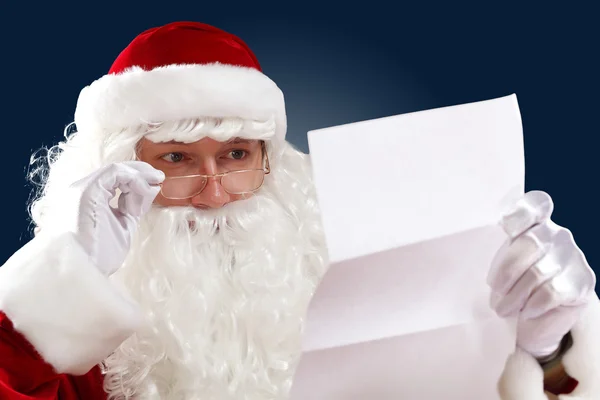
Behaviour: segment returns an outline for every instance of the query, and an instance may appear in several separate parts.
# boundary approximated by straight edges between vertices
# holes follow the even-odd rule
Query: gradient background
[[[74,6],[21,4],[3,4],[0,9],[1,78],[4,104],[2,123],[5,150],[1,162],[4,192],[2,199],[5,233],[0,250],[2,263],[31,237],[26,204],[32,189],[24,179],[31,152],[60,140],[65,126],[71,122],[79,90],[106,73],[117,54],[142,30],[176,20],[195,20],[212,24],[242,37],[255,52],[265,71],[282,89],[286,97],[290,141],[307,152],[306,134],[308,130],[426,109],[483,100],[516,93],[522,114],[526,157],[526,190],[538,189],[547,191],[555,201],[554,221],[570,229],[592,266],[598,271],[600,260],[596,229],[599,222],[596,192],[598,167],[597,158],[599,63],[597,55],[600,32],[594,10],[577,5],[533,6],[503,2],[486,5],[447,5],[406,3],[392,6],[383,2],[342,3],[338,6],[325,3],[246,3],[185,2],[170,1],[158,3],[104,2],[91,6],[78,3]]]

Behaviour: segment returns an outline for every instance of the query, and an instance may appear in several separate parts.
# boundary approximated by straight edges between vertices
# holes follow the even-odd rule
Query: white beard
[[[284,204],[280,193],[272,194],[267,190],[247,200],[235,202],[218,211],[195,210],[191,208],[154,208],[143,220],[129,256],[124,265],[113,277],[117,283],[124,285],[147,317],[147,326],[124,342],[104,363],[105,387],[113,399],[283,399],[287,396],[300,351],[300,335],[307,306],[326,264],[323,258],[323,241],[310,232],[319,230],[314,220],[304,218],[298,204],[306,199],[296,199],[296,205]]]

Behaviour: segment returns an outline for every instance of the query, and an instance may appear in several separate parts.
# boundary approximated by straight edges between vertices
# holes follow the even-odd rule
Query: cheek
[[[159,194],[154,200],[153,204],[166,207],[190,206],[194,205],[193,199],[198,197],[197,196],[193,198],[183,199],[177,200],[164,198],[160,192]],[[236,195],[228,194],[229,198],[229,203],[250,198],[255,195],[252,193],[244,195]]]
[[[252,193],[248,193],[250,194],[242,195],[229,195],[230,197],[230,202],[232,202],[247,199],[252,197],[255,195]]]
[[[173,199],[168,199],[164,197],[163,197],[161,193],[160,192],[153,202],[153,204],[154,204],[166,207],[184,206],[188,206],[191,205],[191,198],[189,199],[181,199],[177,200]]]

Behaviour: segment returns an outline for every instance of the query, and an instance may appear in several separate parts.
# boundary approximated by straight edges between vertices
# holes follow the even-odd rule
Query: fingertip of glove
[[[507,235],[512,239],[517,237],[533,226],[550,217],[554,207],[552,199],[546,192],[536,190],[528,192],[518,200],[512,208],[501,217],[500,224]]]
[[[164,172],[156,169],[155,171],[154,178],[154,182],[157,184],[163,182],[166,178],[166,176]]]

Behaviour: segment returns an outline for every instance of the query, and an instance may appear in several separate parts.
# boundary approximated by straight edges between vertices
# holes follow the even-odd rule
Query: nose
[[[194,207],[207,209],[208,208],[216,209],[224,206],[230,202],[231,198],[221,185],[218,178],[210,177],[202,192],[192,198],[191,201]]]

